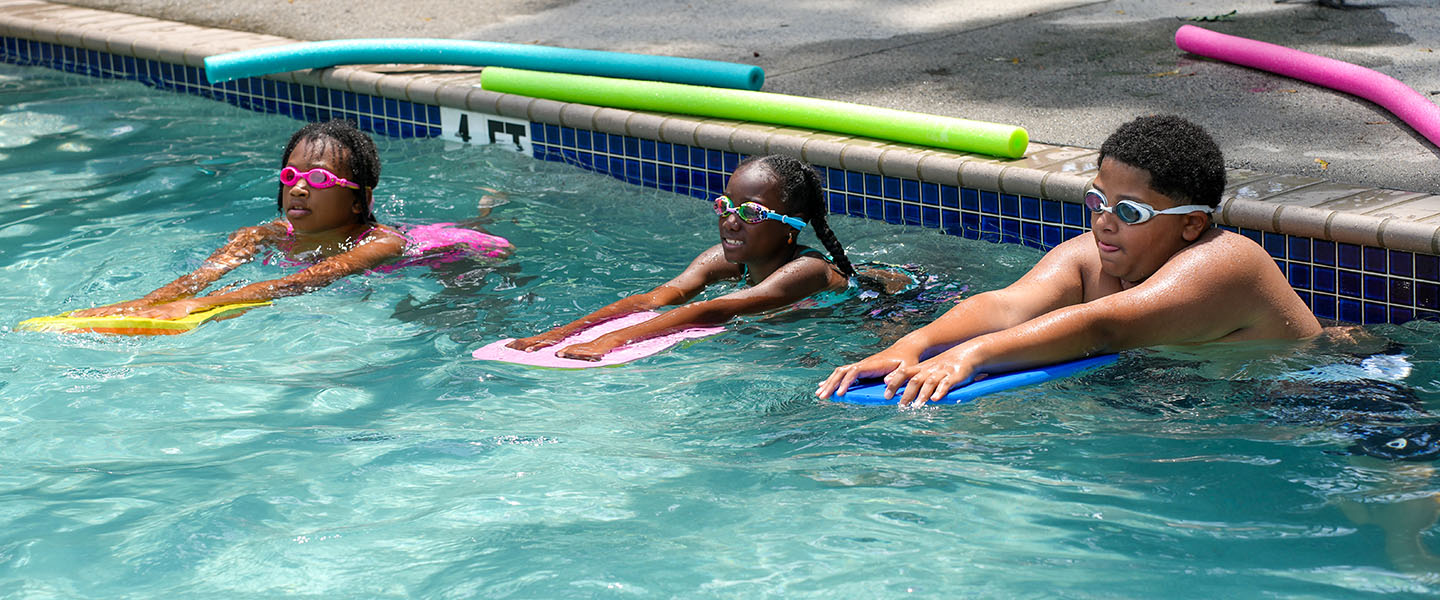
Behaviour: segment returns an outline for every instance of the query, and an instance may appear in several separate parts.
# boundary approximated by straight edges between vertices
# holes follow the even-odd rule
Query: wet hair
[[[362,222],[372,224],[377,222],[366,193],[378,185],[381,167],[377,149],[372,139],[349,120],[337,120],[309,123],[294,133],[289,140],[281,156],[280,165],[283,170],[294,149],[302,141],[309,143],[322,153],[337,152],[345,161],[351,174],[348,179],[362,188],[357,190],[351,190],[355,195],[355,200],[365,208],[360,217]],[[285,186],[280,184],[277,200],[277,210],[283,209]]]
[[[1100,164],[1107,159],[1113,159],[1150,173],[1150,188],[1181,205],[1200,204],[1216,207],[1220,202],[1226,182],[1226,177],[1221,150],[1209,134],[1199,126],[1174,114],[1140,117],[1124,124],[1108,137],[1100,148]]]
[[[830,255],[833,262],[846,277],[855,276],[855,270],[845,253],[844,248],[826,222],[827,209],[820,176],[815,169],[798,159],[787,155],[775,154],[746,159],[736,169],[754,164],[763,167],[778,179],[782,189],[782,200],[787,208],[787,212],[795,213],[811,226],[815,234]]]

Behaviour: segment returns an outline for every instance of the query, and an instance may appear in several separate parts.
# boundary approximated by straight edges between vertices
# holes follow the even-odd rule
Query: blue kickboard
[[[1070,376],[1083,371],[1114,363],[1119,357],[1115,354],[1106,354],[1072,361],[995,375],[954,388],[941,400],[933,403],[942,404],[963,403],[988,394],[1027,385],[1035,384]],[[885,385],[883,380],[875,379],[858,383],[849,388],[844,395],[832,395],[830,399],[834,401],[855,404],[897,404],[905,388],[900,389],[892,399],[884,399]]]

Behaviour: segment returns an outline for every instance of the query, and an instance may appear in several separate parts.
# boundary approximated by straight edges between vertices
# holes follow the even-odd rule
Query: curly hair
[[[1198,125],[1176,115],[1156,115],[1137,118],[1121,126],[1105,140],[1100,150],[1100,164],[1111,158],[1150,173],[1150,188],[1180,204],[1203,204],[1213,207],[1218,206],[1226,184],[1226,176],[1222,152],[1209,134]]]
[[[847,277],[855,275],[855,270],[845,253],[844,248],[828,225],[826,218],[828,211],[824,201],[823,186],[818,172],[812,167],[800,160],[788,155],[776,154],[749,158],[740,163],[740,167],[752,164],[759,164],[780,180],[783,200],[788,212],[794,213],[812,226],[817,237],[829,253],[834,264]]]
[[[286,165],[295,147],[302,141],[319,146],[319,151],[326,153],[339,150],[351,173],[350,180],[362,188],[353,191],[357,202],[365,208],[360,216],[362,222],[372,224],[377,222],[367,197],[367,192],[374,189],[378,184],[381,168],[378,152],[372,139],[351,121],[338,119],[323,122],[309,123],[294,133],[285,147],[280,160],[281,169]],[[277,210],[282,210],[285,186],[281,183],[277,195]]]

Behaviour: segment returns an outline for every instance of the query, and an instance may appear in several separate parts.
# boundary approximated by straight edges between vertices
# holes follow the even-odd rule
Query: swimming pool
[[[704,203],[492,149],[379,139],[385,167],[376,210],[385,223],[469,219],[486,187],[509,195],[487,227],[520,248],[510,261],[360,277],[173,338],[109,338],[10,331],[21,318],[138,296],[196,265],[233,230],[274,216],[274,156],[298,122],[114,82],[98,82],[35,69],[0,66],[0,178],[10,200],[0,207],[0,344],[0,596],[455,597],[1012,597],[1255,596],[1433,595],[1437,585],[1395,569],[1378,528],[1356,525],[1341,509],[1346,501],[1393,507],[1440,491],[1427,473],[1345,456],[1347,409],[1295,403],[1276,375],[1354,359],[1352,349],[1321,347],[1269,359],[1255,346],[1130,353],[1118,366],[1065,382],[996,395],[965,406],[903,411],[819,403],[809,393],[828,370],[925,321],[944,304],[918,304],[889,320],[872,318],[865,303],[734,323],[727,333],[624,367],[574,372],[543,371],[473,362],[468,352],[487,341],[566,321],[606,301],[662,281],[715,239],[714,218]],[[832,224],[856,260],[925,264],[936,277],[982,290],[1007,284],[1035,262],[1038,251],[837,216]],[[1368,328],[1404,348],[1415,368],[1404,380],[1431,407],[1440,388],[1434,322]],[[235,275],[253,280],[280,272],[280,267],[248,264]],[[1417,541],[1440,549],[1432,523]]]

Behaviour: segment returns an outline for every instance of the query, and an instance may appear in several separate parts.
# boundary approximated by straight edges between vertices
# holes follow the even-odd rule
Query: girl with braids
[[[825,219],[826,212],[819,175],[805,163],[786,155],[772,155],[744,160],[733,173],[722,196],[715,199],[720,243],[700,253],[680,275],[648,292],[627,297],[572,322],[538,335],[513,341],[509,347],[530,352],[556,344],[576,332],[611,319],[664,306],[681,305],[650,320],[603,335],[592,341],[562,348],[555,354],[565,358],[595,361],[619,346],[689,328],[723,323],[738,315],[759,313],[785,307],[807,299],[822,305],[844,298],[855,289],[855,271]],[[748,287],[717,298],[685,304],[712,283],[741,279]],[[809,225],[832,257],[797,243],[798,234]]]
[[[502,238],[465,228],[424,225],[399,230],[378,224],[372,210],[374,188],[379,182],[380,162],[374,141],[346,120],[308,124],[292,135],[282,154],[278,174],[277,208],[283,217],[261,225],[240,228],[194,272],[185,275],[139,299],[71,313],[73,317],[126,316],[160,319],[177,319],[221,305],[261,301],[307,293],[354,273],[431,262],[448,262],[456,254],[479,254],[496,257],[508,254],[511,246]],[[250,261],[267,248],[283,255],[277,263],[304,268],[279,279],[227,286],[202,297],[196,294],[240,265]]]

